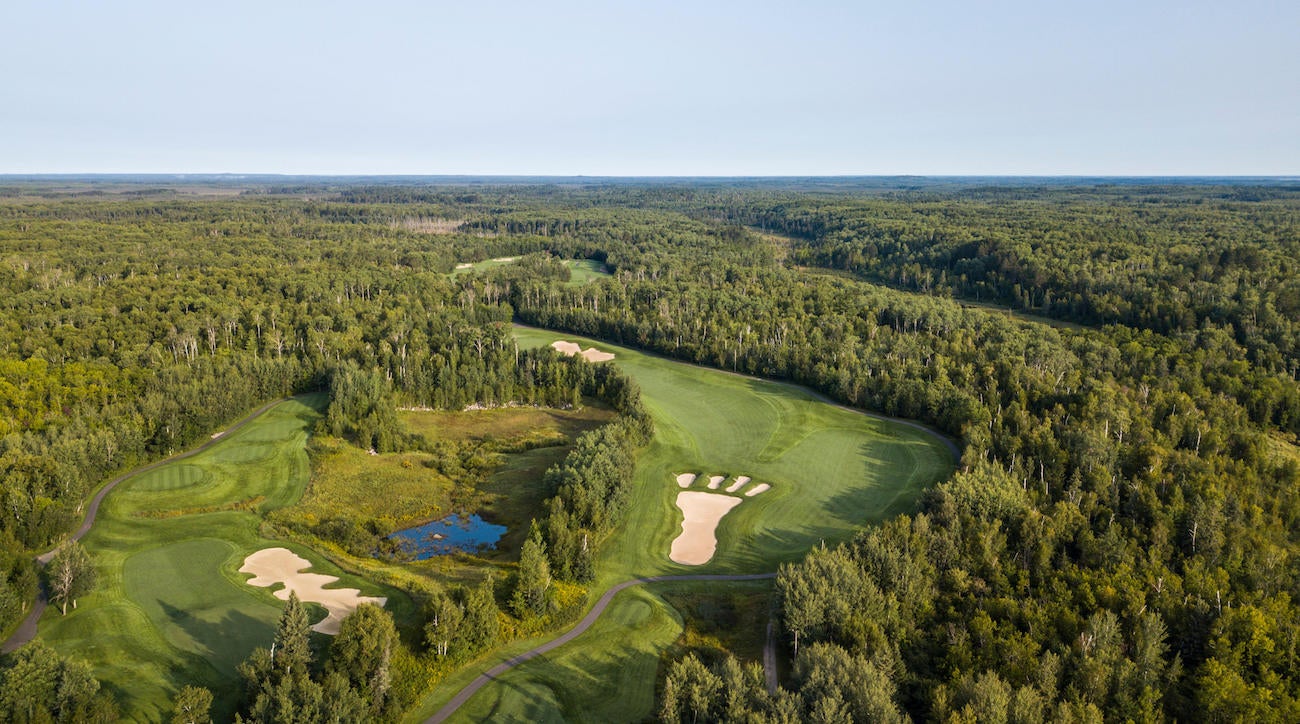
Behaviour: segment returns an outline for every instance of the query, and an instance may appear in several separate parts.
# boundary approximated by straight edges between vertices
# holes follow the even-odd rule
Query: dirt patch
[[[594,363],[614,360],[616,356],[612,353],[600,351],[595,348],[589,348],[586,350],[582,350],[579,344],[566,341],[560,340],[553,343],[551,346],[562,354],[569,356],[579,354],[588,361]]]
[[[246,583],[258,587],[269,587],[280,582],[285,586],[273,593],[277,598],[288,601],[291,593],[297,593],[300,600],[318,603],[325,607],[328,613],[327,617],[310,628],[316,631],[330,635],[337,635],[342,621],[363,603],[375,603],[381,606],[385,605],[387,598],[359,596],[360,590],[353,588],[325,589],[324,586],[339,581],[338,577],[321,574],[301,572],[311,567],[311,562],[286,549],[277,547],[260,550],[249,555],[238,572],[254,574]]]

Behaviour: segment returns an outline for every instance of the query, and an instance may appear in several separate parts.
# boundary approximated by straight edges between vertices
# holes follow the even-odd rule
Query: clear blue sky
[[[1300,2],[1241,0],[1230,2],[975,2],[705,2],[497,2],[278,2],[132,2],[5,0],[1,7],[0,173],[163,172],[671,175],[932,174],[1300,174]]]

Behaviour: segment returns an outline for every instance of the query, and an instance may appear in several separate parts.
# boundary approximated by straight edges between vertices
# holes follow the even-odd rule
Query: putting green
[[[249,553],[271,546],[287,546],[313,563],[313,571],[341,577],[340,586],[358,587],[367,595],[385,595],[395,613],[409,615],[412,604],[403,594],[348,575],[308,548],[263,538],[259,533],[261,513],[296,502],[307,484],[309,469],[304,443],[325,401],[323,395],[306,395],[279,404],[199,454],[126,480],[105,498],[95,525],[83,541],[93,558],[100,578],[97,588],[64,617],[52,606],[41,620],[38,635],[62,653],[86,659],[118,700],[126,720],[160,721],[168,717],[173,693],[186,683],[206,686],[214,691],[216,720],[232,720],[238,696],[235,668],[256,646],[269,646],[283,603],[273,598],[271,590],[248,587],[237,570]],[[254,510],[221,509],[250,500],[260,501]],[[314,607],[312,622],[324,617],[324,610]]]
[[[523,347],[542,347],[560,339],[616,353],[614,363],[640,384],[644,403],[655,419],[656,436],[638,459],[628,519],[603,545],[594,592],[598,594],[619,581],[657,574],[773,572],[780,563],[798,560],[813,546],[847,540],[864,527],[912,509],[925,489],[950,474],[956,462],[946,443],[929,431],[836,406],[797,386],[745,377],[674,361],[579,336],[517,326],[515,334]],[[451,720],[568,720],[637,721],[651,714],[658,656],[681,631],[678,616],[650,589],[633,589],[617,597],[593,629],[566,646],[511,670],[478,692]],[[675,505],[679,473],[745,475],[772,487],[761,495],[746,497],[719,522],[717,554],[705,565],[683,566],[668,560],[671,541],[681,531],[682,513]],[[473,677],[458,675],[447,679],[412,718],[428,716]],[[632,608],[648,606],[662,614],[652,626]],[[513,647],[474,669],[473,674],[518,651]],[[690,489],[706,491],[706,478],[700,478]]]

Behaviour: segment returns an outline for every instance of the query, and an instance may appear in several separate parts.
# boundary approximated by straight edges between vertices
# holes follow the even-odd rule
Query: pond
[[[486,548],[493,548],[506,531],[506,526],[496,525],[483,520],[476,514],[465,516],[454,514],[422,525],[394,532],[389,537],[399,543],[403,549],[419,560],[456,552],[474,553]]]

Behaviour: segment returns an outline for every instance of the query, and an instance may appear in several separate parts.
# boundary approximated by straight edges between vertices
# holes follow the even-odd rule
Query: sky
[[[0,173],[181,173],[635,175],[1298,175],[1300,159],[1300,3],[1279,1],[904,2],[727,2],[659,0],[628,2],[386,1],[245,2],[4,0],[1,8]]]

